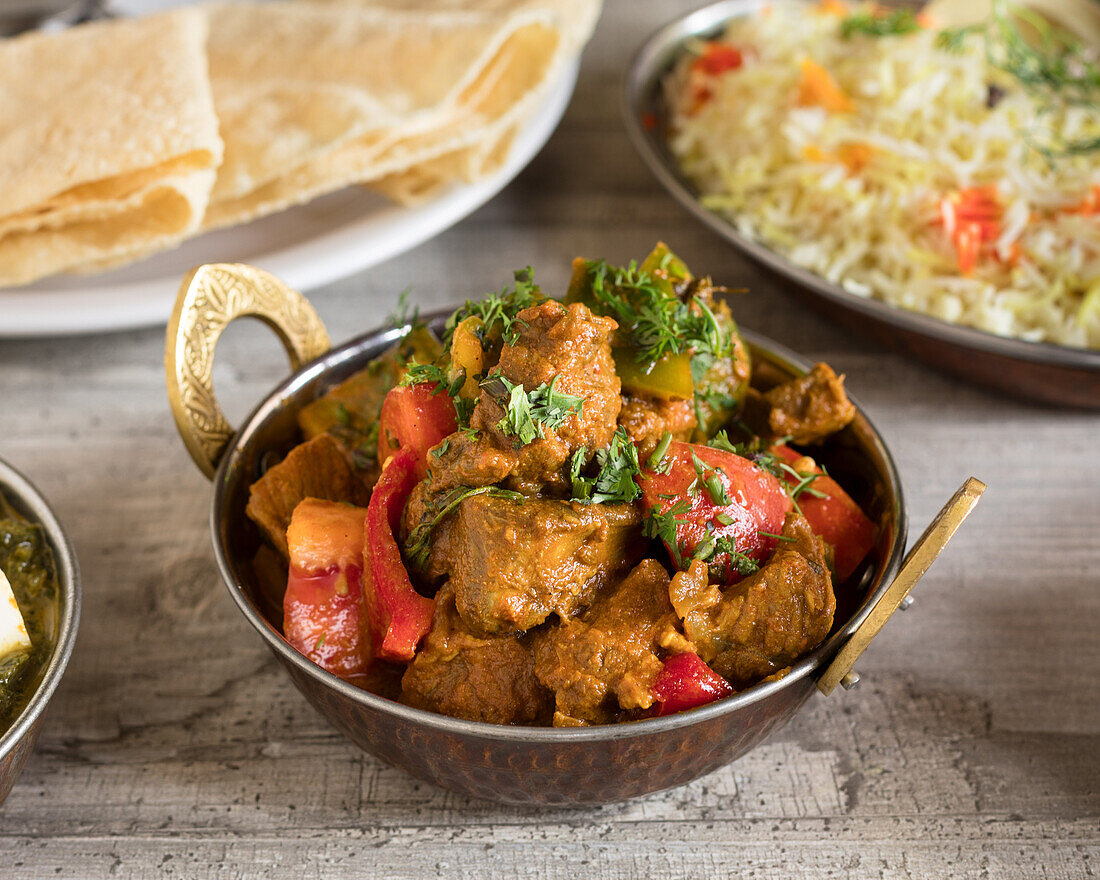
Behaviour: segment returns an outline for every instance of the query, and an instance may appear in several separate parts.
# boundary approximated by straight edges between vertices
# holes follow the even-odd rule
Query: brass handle
[[[817,687],[826,695],[830,694],[839,683],[849,688],[859,681],[859,676],[853,670],[853,666],[898,607],[908,607],[909,593],[935,560],[976,504],[987,486],[979,480],[971,476],[956,492],[930,524],[905,558],[897,576],[818,680]]]
[[[330,347],[330,339],[316,311],[304,297],[268,273],[245,264],[206,264],[190,272],[183,280],[167,330],[165,360],[168,396],[175,420],[184,443],[200,470],[210,479],[235,432],[217,402],[213,387],[213,359],[217,342],[225,328],[238,317],[256,317],[271,327],[282,340],[293,370],[325,353]]]

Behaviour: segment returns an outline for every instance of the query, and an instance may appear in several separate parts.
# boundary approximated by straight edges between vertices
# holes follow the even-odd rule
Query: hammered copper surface
[[[744,755],[789,721],[814,690],[813,680],[807,677],[776,693],[771,699],[751,704],[737,713],[711,718],[678,728],[633,734],[629,724],[614,726],[616,737],[577,742],[523,741],[494,741],[491,736],[425,730],[421,724],[400,719],[329,689],[318,687],[315,679],[283,660],[296,686],[323,716],[361,749],[419,778],[456,792],[493,801],[521,805],[595,805],[624,800],[683,785]]]

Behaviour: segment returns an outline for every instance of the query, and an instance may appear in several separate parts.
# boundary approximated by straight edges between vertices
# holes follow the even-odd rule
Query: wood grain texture
[[[795,880],[831,878],[1084,878],[1100,873],[1100,478],[1097,416],[1034,407],[958,384],[804,312],[787,291],[690,219],[655,184],[632,153],[618,119],[620,70],[645,34],[692,3],[610,0],[563,126],[526,172],[491,204],[433,242],[310,297],[338,342],[377,324],[407,285],[424,309],[449,304],[506,284],[512,268],[531,264],[545,288],[563,290],[576,253],[622,260],[643,255],[658,237],[723,283],[752,288],[732,304],[741,323],[839,369],[891,443],[904,478],[915,535],[965,477],[973,473],[991,486],[982,503],[916,591],[914,608],[891,622],[859,664],[861,688],[813,699],[789,727],[744,759],[683,789],[593,810],[524,810],[468,801],[410,779],[355,750],[310,709],[233,606],[215,572],[207,530],[210,490],[176,436],[163,389],[163,332],[153,330],[86,339],[0,341],[0,453],[43,488],[73,535],[85,577],[85,609],[73,660],[46,718],[41,744],[0,814],[0,878],[151,878],[498,878],[773,877]],[[230,415],[240,417],[287,369],[279,345],[263,328],[234,326],[223,341],[215,382]]]

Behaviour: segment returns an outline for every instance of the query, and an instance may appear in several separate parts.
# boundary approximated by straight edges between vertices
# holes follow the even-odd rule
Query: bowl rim
[[[360,334],[293,372],[260,401],[231,440],[215,473],[209,524],[216,563],[222,580],[233,601],[279,659],[322,686],[367,708],[415,725],[424,726],[443,733],[486,740],[552,744],[618,740],[651,735],[713,720],[764,700],[825,666],[869,615],[896,575],[904,556],[908,525],[903,485],[896,464],[886,442],[856,397],[848,395],[864,420],[894,488],[892,502],[896,525],[877,587],[842,627],[814,650],[796,662],[781,679],[752,686],[739,693],[703,707],[659,718],[573,728],[500,725],[456,718],[408,706],[361,689],[324,670],[292,648],[270,622],[248,599],[243,586],[235,580],[226,547],[221,543],[221,513],[225,509],[235,465],[257,425],[292,398],[297,390],[346,362],[375,357],[405,334],[407,327],[384,327]],[[764,350],[795,370],[808,371],[812,365],[789,349],[757,333],[741,328],[741,334],[751,346]],[[442,310],[421,317],[430,326],[442,321],[452,310]]]
[[[775,250],[739,232],[729,220],[703,206],[693,185],[680,173],[676,162],[659,134],[646,129],[642,117],[661,108],[652,99],[660,81],[675,59],[683,54],[683,42],[704,33],[718,30],[734,19],[747,16],[767,6],[770,0],[721,0],[675,18],[652,32],[635,52],[624,73],[620,94],[620,108],[630,141],[649,171],[678,204],[730,244],[786,279],[836,305],[898,328],[961,348],[1017,360],[1100,374],[1100,349],[1081,348],[1048,342],[1035,342],[946,321],[876,299],[861,297],[794,263]]]
[[[70,539],[47,500],[29,479],[4,460],[0,458],[0,491],[33,522],[40,524],[53,551],[61,606],[55,643],[41,681],[32,697],[10,728],[0,736],[0,760],[4,759],[23,739],[40,718],[58,685],[71,657],[78,629],[82,600],[82,585],[76,554]]]

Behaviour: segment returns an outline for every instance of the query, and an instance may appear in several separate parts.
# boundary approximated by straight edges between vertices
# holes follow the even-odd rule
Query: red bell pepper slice
[[[997,187],[991,185],[968,188],[953,192],[944,197],[940,203],[941,221],[956,250],[957,262],[961,274],[969,275],[977,264],[983,244],[994,241],[1001,235],[1001,220],[1003,209]]]
[[[734,694],[736,690],[694,653],[682,653],[667,659],[652,689],[658,704],[655,716],[661,717],[701,706]]]
[[[308,498],[295,507],[287,533],[290,561],[289,577],[283,603],[285,637],[292,647],[321,667],[346,679],[364,673],[372,662],[370,634],[363,624],[362,562],[365,509],[339,503]]]
[[[368,504],[364,535],[364,597],[375,656],[387,660],[405,662],[412,660],[420,640],[430,629],[434,602],[416,593],[411,583],[395,536],[409,495],[418,481],[417,470],[420,454],[414,447],[405,446],[394,453],[384,467]]]
[[[743,63],[743,54],[739,49],[719,42],[708,42],[702,54],[692,62],[692,68],[711,76],[717,76],[729,71],[739,69]]]
[[[834,567],[838,582],[842,582],[853,574],[873,546],[877,531],[876,527],[859,506],[833,478],[827,475],[814,463],[807,471],[821,475],[812,481],[811,488],[826,497],[816,497],[809,493],[802,493],[796,500],[812,531],[834,547]],[[807,458],[785,444],[771,447],[771,453],[790,464]],[[795,483],[792,475],[787,481]]]
[[[437,383],[421,383],[412,385],[395,387],[388,392],[381,408],[379,424],[379,462],[384,463],[402,447],[412,448],[416,454],[415,479],[420,480],[426,475],[428,450],[457,430],[456,413],[453,400]]]
[[[669,543],[666,533],[662,537],[677,568],[685,568],[701,545],[732,541],[735,550],[761,565],[774,550],[791,502],[778,478],[747,459],[729,452],[701,445],[672,441],[656,469],[646,466],[638,480],[646,507],[652,516],[675,519],[675,544]],[[732,583],[741,578],[728,553],[716,553],[708,561],[723,568],[723,582]]]
[[[715,41],[706,43],[703,53],[692,62],[689,75],[690,88],[692,97],[692,113],[696,112],[713,97],[712,84],[714,78],[738,69],[743,65],[744,57],[740,49]]]

